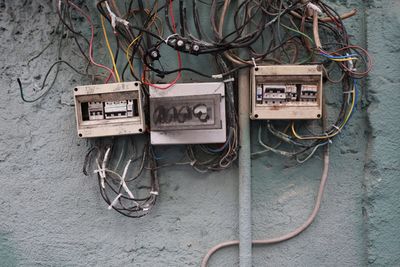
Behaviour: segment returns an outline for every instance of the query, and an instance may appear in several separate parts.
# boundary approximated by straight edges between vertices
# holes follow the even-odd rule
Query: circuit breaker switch
[[[100,120],[104,119],[103,107],[103,103],[101,102],[88,102],[88,106],[89,120]]]
[[[263,86],[262,84],[258,84],[256,90],[257,90],[256,93],[256,100],[257,104],[262,104],[263,98]]]
[[[116,101],[112,102],[105,102],[105,108],[104,106],[105,115],[106,119],[121,118],[126,118],[127,116],[127,101]]]
[[[302,85],[301,91],[301,95],[300,97],[301,101],[305,101],[316,102],[317,100],[317,93],[318,89],[317,85]]]
[[[264,104],[271,105],[277,104],[281,104],[286,101],[286,96],[285,92],[286,90],[286,86],[282,85],[265,85],[263,86],[264,92]]]
[[[286,92],[287,100],[290,101],[296,101],[297,99],[297,86],[295,85],[286,85]]]

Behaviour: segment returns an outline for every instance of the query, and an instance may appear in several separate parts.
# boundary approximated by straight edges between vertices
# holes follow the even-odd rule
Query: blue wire
[[[335,56],[324,54],[325,53],[320,53],[320,55],[321,55],[328,58],[339,59],[345,59],[351,57],[355,57],[359,56],[357,54],[353,54],[341,56]]]
[[[228,141],[226,142],[225,143],[221,148],[217,149],[212,149],[208,147],[206,147],[209,152],[216,153],[223,151],[230,143],[231,138],[232,134],[232,131],[230,130],[228,138]]]

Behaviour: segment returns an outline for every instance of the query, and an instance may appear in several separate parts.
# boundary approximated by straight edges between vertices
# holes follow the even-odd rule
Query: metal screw
[[[157,51],[155,51],[155,50],[151,52],[150,55],[151,57],[155,59],[158,58],[159,55]]]
[[[182,47],[184,44],[183,40],[178,40],[177,42],[177,46]]]
[[[196,52],[198,52],[200,50],[200,46],[196,44],[195,43],[192,47],[192,50]]]

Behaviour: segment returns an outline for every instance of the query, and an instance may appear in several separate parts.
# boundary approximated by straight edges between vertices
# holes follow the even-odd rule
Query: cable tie
[[[256,69],[257,67],[256,61],[254,57],[250,58],[252,59],[253,64]]]
[[[350,90],[348,91],[344,91],[343,94],[350,94],[354,93],[354,90]]]
[[[147,207],[142,209],[144,210],[142,211],[148,211],[150,209]]]
[[[159,193],[158,191],[150,191],[150,194],[153,195],[157,195],[158,197]]]
[[[322,14],[322,10],[316,5],[310,2],[309,2],[306,7],[315,11],[320,14]]]
[[[105,181],[104,181],[106,177],[105,176],[105,169],[101,169],[98,163],[98,169],[93,171],[95,172],[93,173],[98,173],[100,175],[100,179],[101,185],[104,190],[105,187]]]
[[[214,79],[222,79],[223,77],[223,75],[221,74],[217,74],[210,76]]]
[[[121,194],[117,195],[117,196],[111,203],[108,207],[108,208],[110,211],[117,202],[122,195],[123,194]]]
[[[103,175],[106,170],[104,169],[99,168],[99,169],[94,170],[94,174],[95,172],[97,174],[98,172],[100,176],[104,176]]]
[[[223,80],[224,83],[233,82],[235,81],[234,77],[230,77],[232,78],[229,78],[225,80]]]
[[[330,139],[328,139],[328,143],[331,144],[334,142]]]
[[[355,72],[356,70],[355,66],[354,68],[353,60],[349,60],[348,62],[348,66],[351,71]],[[350,54],[346,53],[346,56],[350,57]]]
[[[338,130],[339,134],[341,131],[341,130],[338,126],[334,125],[331,126]]]
[[[176,33],[173,34],[168,36],[164,41],[167,45],[170,38],[179,35]]]
[[[123,175],[121,177],[121,181],[120,183],[124,189],[128,194],[130,198],[134,199],[134,195],[133,194],[128,187],[125,181],[125,180],[129,166],[131,162],[131,160],[129,160],[124,169]]]
[[[194,166],[196,164],[196,160],[195,160],[189,163],[191,164],[189,165]]]
[[[106,3],[106,7],[108,11],[111,18],[111,24],[114,31],[115,33],[116,22],[123,24],[124,26],[128,26],[129,24],[129,22],[124,19],[120,18],[114,13],[112,11],[108,4],[107,0]]]

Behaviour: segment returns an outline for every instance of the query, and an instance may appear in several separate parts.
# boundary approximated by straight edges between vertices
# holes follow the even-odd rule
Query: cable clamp
[[[117,195],[117,196],[111,203],[108,207],[108,208],[110,211],[117,202],[122,195],[123,194],[121,194]]]
[[[179,34],[176,33],[169,35],[164,41],[167,45],[170,38],[178,35]]]
[[[309,9],[310,9],[317,12],[318,14],[322,14],[322,10],[316,5],[310,2],[309,2],[306,7]]]
[[[223,80],[224,83],[233,82],[235,81],[234,77],[230,77],[232,78],[229,78],[225,80]]]
[[[159,192],[157,191],[150,191],[151,196],[152,195],[154,195],[158,196],[159,194]]]
[[[111,24],[114,31],[115,33],[116,22],[123,24],[124,26],[128,26],[129,24],[129,22],[127,20],[120,18],[114,13],[112,11],[108,4],[107,0],[106,3],[105,1],[107,10],[109,13],[111,20]]]
[[[253,64],[256,69],[257,67],[256,61],[254,57],[250,58],[252,59]]]

